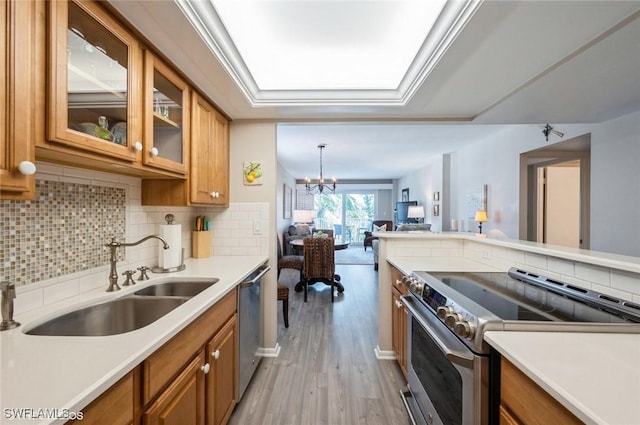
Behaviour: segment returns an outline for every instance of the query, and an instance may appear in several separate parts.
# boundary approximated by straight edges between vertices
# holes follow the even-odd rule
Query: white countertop
[[[566,247],[522,240],[485,236],[479,237],[473,233],[455,232],[444,232],[440,233],[428,232],[405,232],[393,231],[391,232],[375,232],[374,235],[380,238],[393,239],[457,239],[513,249],[574,261],[582,262],[599,266],[623,270],[635,273],[640,273],[640,257],[635,257],[603,252],[590,250]]]
[[[185,260],[186,269],[180,272],[164,274],[149,273],[150,280],[128,287],[113,293],[107,293],[102,288],[14,317],[23,324],[15,330],[0,332],[0,423],[43,424],[66,423],[65,419],[38,419],[10,421],[6,409],[67,409],[72,412],[78,412],[130,371],[172,337],[231,290],[246,276],[269,259],[265,256],[238,257],[231,256]],[[88,305],[99,301],[121,297],[149,285],[179,278],[205,278],[218,277],[220,281],[153,323],[138,330],[118,335],[99,337],[62,337],[25,335],[22,330],[29,328],[31,323],[40,322],[45,318],[58,316],[60,312],[73,310],[79,305]]]
[[[586,424],[611,425],[640,425],[640,416],[637,409],[640,402],[640,334],[610,334],[543,332],[506,332],[492,331],[485,334],[485,339],[506,358]]]
[[[498,272],[503,271],[482,263],[463,257],[388,257],[387,261],[404,273],[408,274],[414,271],[449,272]]]

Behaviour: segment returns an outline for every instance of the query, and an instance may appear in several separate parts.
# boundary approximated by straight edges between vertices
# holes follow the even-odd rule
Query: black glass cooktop
[[[504,320],[549,321],[603,323],[629,323],[626,319],[572,297],[552,292],[512,278],[506,273],[435,272],[429,272],[430,275]]]

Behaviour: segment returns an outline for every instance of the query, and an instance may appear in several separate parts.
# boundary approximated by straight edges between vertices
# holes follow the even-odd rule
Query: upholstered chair
[[[311,236],[311,227],[306,224],[298,224],[289,226],[288,230],[283,234],[283,238],[284,254],[289,255],[294,254],[293,250],[290,244],[291,241],[299,239],[303,239],[304,237]]]
[[[364,233],[365,236],[363,245],[366,252],[367,247],[372,247],[372,241],[378,237],[373,236],[372,233],[378,231],[390,231],[394,230],[393,227],[393,222],[388,220],[376,220],[372,222],[371,230]]]

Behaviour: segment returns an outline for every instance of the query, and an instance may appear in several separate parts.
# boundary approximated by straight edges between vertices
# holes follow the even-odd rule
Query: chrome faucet
[[[169,245],[165,239],[156,235],[150,235],[132,243],[116,242],[115,237],[112,237],[110,243],[104,245],[110,249],[110,271],[108,279],[109,281],[109,286],[106,291],[110,292],[122,289],[118,285],[117,281],[118,279],[118,275],[116,267],[117,259],[117,248],[122,247],[135,246],[151,238],[155,238],[163,242],[165,250],[169,249]]]
[[[4,281],[0,283],[1,305],[1,315],[2,319],[0,323],[0,331],[12,329],[20,325],[20,323],[16,322],[13,318],[14,303],[13,301],[16,297],[15,284]]]

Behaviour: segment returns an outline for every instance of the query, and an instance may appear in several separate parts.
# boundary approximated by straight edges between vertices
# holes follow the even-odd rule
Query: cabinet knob
[[[157,148],[156,147],[152,147],[154,148],[151,148],[150,152],[151,156],[155,157],[158,156],[159,152]]]
[[[210,365],[211,364],[207,363],[202,366],[201,365],[201,370],[202,370],[204,374],[208,374],[208,373],[210,370]]]
[[[23,161],[19,163],[18,168],[21,174],[26,175],[31,175],[35,174],[36,170],[36,167],[34,163],[30,161]]]
[[[210,193],[210,196],[213,198],[218,198],[220,195],[220,193],[216,191],[214,191]]]
[[[143,146],[141,142],[138,141],[134,143],[133,146],[134,151],[141,152],[143,148]]]
[[[212,352],[212,354],[213,358],[217,360],[218,358],[219,360],[220,355],[220,351],[219,349]]]

